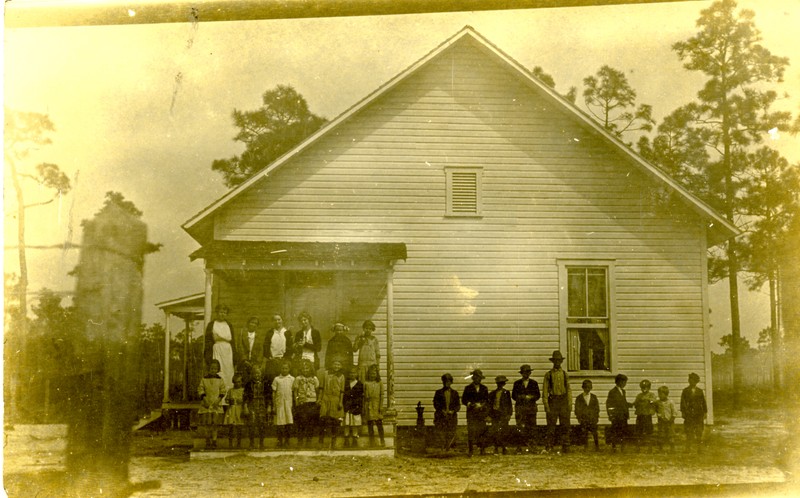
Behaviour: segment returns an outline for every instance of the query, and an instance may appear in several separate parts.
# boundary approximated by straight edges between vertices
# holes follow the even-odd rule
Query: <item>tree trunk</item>
[[[741,349],[741,337],[739,303],[738,276],[738,258],[736,244],[735,240],[729,240],[727,250],[729,279],[729,297],[731,316],[731,339],[732,343],[731,347],[733,372],[733,406],[735,410],[739,407],[742,379],[741,357],[744,352]]]
[[[782,349],[780,333],[780,327],[778,321],[778,310],[777,283],[775,273],[770,271],[769,276],[770,302],[770,326],[772,362],[772,369],[773,385],[777,393],[781,393],[782,378],[781,359],[780,357]]]
[[[27,344],[28,334],[27,307],[27,296],[28,280],[26,251],[24,194],[15,162],[6,156],[7,163],[11,171],[12,182],[14,187],[17,200],[18,234],[18,253],[20,272],[18,290],[19,309],[17,313],[17,327],[16,331],[18,335],[16,342],[19,349],[12,363],[13,372],[11,376],[12,385],[10,390],[12,398],[9,409],[12,421],[18,421],[24,400],[22,395],[25,391],[22,380],[28,378],[25,371],[28,366]]]
[[[130,441],[135,414],[136,402],[140,397],[137,391],[137,364],[140,359],[140,336],[143,265],[146,246],[146,226],[137,218],[112,204],[85,225],[80,262],[77,269],[76,303],[82,328],[76,332],[76,374],[72,379],[75,394],[71,403],[65,468],[78,495],[92,496],[107,495],[123,495],[128,487],[128,472]]]

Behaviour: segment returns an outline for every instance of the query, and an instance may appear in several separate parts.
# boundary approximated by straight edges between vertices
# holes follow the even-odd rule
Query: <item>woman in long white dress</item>
[[[205,340],[204,353],[206,364],[210,363],[212,359],[218,360],[220,364],[220,370],[219,374],[225,383],[226,390],[233,388],[233,380],[235,362],[233,345],[234,331],[232,324],[227,319],[229,308],[224,305],[217,305],[215,309],[216,316],[214,320],[210,321],[206,329]]]

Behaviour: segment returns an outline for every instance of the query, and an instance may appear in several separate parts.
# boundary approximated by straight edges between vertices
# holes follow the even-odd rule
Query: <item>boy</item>
[[[434,425],[439,436],[443,441],[443,449],[446,451],[454,445],[458,420],[458,413],[461,404],[459,394],[452,388],[453,378],[450,373],[445,373],[441,378],[443,387],[435,392],[433,403],[435,411],[434,416]]]
[[[616,451],[617,444],[620,444],[620,452],[627,436],[627,424],[629,417],[629,408],[633,405],[627,402],[625,388],[628,379],[626,375],[622,374],[618,374],[615,378],[615,387],[610,390],[606,402],[607,414],[611,424],[608,435],[608,440],[612,445],[612,451]]]
[[[462,397],[462,402],[467,408],[468,451],[468,456],[473,456],[473,446],[476,442],[479,446],[481,455],[485,454],[485,438],[487,409],[486,404],[488,401],[488,388],[481,383],[484,376],[480,369],[476,369],[471,374],[473,382],[465,387]]]
[[[490,415],[492,422],[492,429],[494,445],[494,453],[498,454],[498,448],[502,448],[502,453],[506,454],[505,438],[512,413],[511,393],[503,387],[508,381],[507,376],[501,375],[495,378],[497,389],[493,391],[489,394],[489,399]]]
[[[666,386],[661,386],[658,390],[659,400],[656,404],[656,410],[658,422],[658,444],[659,450],[663,449],[664,444],[669,444],[671,450],[674,451],[674,444],[672,438],[674,420],[677,414],[674,405],[669,398],[669,388]]]
[[[575,400],[575,414],[580,426],[580,430],[581,436],[584,442],[584,446],[588,451],[588,436],[590,432],[593,437],[595,447],[595,451],[599,451],[598,432],[599,411],[600,411],[598,398],[591,392],[593,385],[591,380],[585,379],[582,384],[583,393],[578,395]]]
[[[702,390],[696,387],[700,380],[699,374],[694,373],[690,373],[688,377],[689,386],[684,389],[681,396],[680,410],[684,419],[684,427],[686,435],[686,451],[690,451],[690,445],[694,442],[697,446],[697,452],[701,453],[701,445],[704,426],[704,421],[707,411],[706,401]]]
[[[537,382],[531,378],[532,369],[530,365],[525,364],[520,367],[520,372],[521,378],[515,381],[513,385],[511,397],[516,403],[514,412],[517,430],[520,432],[521,439],[530,450],[533,438],[536,425],[537,407],[537,402],[540,398],[540,390]],[[519,445],[516,452],[521,454],[521,449]]]
[[[643,443],[649,443],[653,433],[653,427],[652,418],[655,413],[655,406],[656,398],[655,394],[650,391],[651,385],[650,381],[645,379],[640,382],[640,386],[641,392],[637,396],[634,403],[635,413],[637,417],[636,422],[637,450],[640,450]]]

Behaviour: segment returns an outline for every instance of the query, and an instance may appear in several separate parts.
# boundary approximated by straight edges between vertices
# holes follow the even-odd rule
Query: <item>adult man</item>
[[[263,356],[265,360],[265,369],[269,382],[280,373],[281,365],[283,361],[290,361],[292,356],[292,334],[284,325],[282,315],[276,312],[273,316],[273,327],[267,332],[263,345]]]
[[[532,370],[531,365],[525,364],[520,367],[519,372],[522,378],[514,382],[511,396],[515,403],[515,419],[517,428],[525,444],[530,448],[536,426],[537,402],[540,398],[540,392],[538,383],[534,380],[530,378]],[[521,452],[519,445],[516,452]]]
[[[566,453],[569,448],[569,437],[570,415],[572,408],[572,396],[567,373],[561,368],[564,358],[560,351],[556,350],[549,359],[553,364],[553,368],[546,372],[543,380],[542,395],[543,404],[546,412],[547,430],[546,451],[551,451],[557,442],[556,431],[557,422],[559,426],[562,451]]]

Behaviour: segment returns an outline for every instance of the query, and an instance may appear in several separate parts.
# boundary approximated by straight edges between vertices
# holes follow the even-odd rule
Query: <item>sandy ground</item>
[[[721,415],[716,426],[707,429],[707,445],[702,455],[684,452],[680,436],[676,452],[664,451],[611,453],[605,446],[599,453],[578,449],[566,455],[544,454],[467,456],[462,453],[446,455],[431,450],[426,456],[370,457],[366,456],[299,456],[285,455],[266,457],[238,456],[205,460],[189,459],[192,433],[175,431],[163,433],[140,431],[135,435],[130,470],[132,482],[160,481],[160,488],[137,492],[132,496],[370,496],[381,495],[507,492],[582,488],[588,490],[637,486],[732,485],[747,483],[781,483],[776,486],[741,488],[722,487],[716,495],[800,496],[800,482],[795,478],[796,456],[790,453],[796,446],[781,420],[767,410],[747,410],[735,415]],[[38,434],[33,442],[38,451],[13,452],[11,443],[6,445],[5,483],[10,496],[30,496],[21,485],[31,474],[63,471],[63,442]],[[694,488],[677,492],[673,489],[657,493],[663,497],[708,493]],[[630,489],[629,496],[638,496],[637,490]]]

